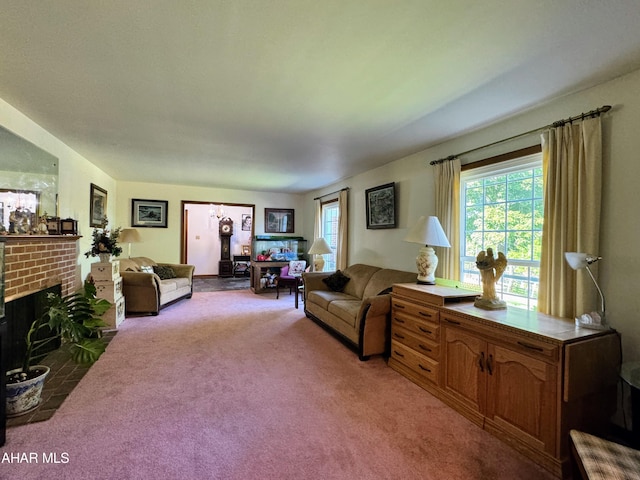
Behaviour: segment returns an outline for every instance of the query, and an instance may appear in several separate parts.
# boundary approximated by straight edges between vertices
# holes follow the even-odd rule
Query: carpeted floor
[[[302,310],[293,308],[293,296],[256,295],[248,290],[194,294],[192,299],[175,303],[155,317],[127,318],[100,360],[89,370],[50,420],[9,428],[3,453],[37,461],[9,461],[0,463],[0,478],[43,479],[351,479],[552,479],[548,473],[389,368],[380,356],[361,363],[355,354],[306,317]]]

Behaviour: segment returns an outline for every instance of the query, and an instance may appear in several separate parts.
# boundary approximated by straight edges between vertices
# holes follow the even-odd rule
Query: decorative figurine
[[[474,306],[486,309],[505,309],[507,306],[505,301],[499,299],[496,293],[495,284],[498,282],[507,266],[507,259],[502,252],[498,252],[498,259],[494,258],[493,251],[490,247],[485,251],[481,251],[476,258],[476,265],[480,272],[483,290],[483,294],[475,299]]]

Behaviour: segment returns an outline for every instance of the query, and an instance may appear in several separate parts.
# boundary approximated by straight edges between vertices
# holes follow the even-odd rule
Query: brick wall
[[[7,302],[38,291],[61,282],[63,295],[73,292],[81,286],[77,264],[77,236],[7,236],[5,255],[5,298]]]

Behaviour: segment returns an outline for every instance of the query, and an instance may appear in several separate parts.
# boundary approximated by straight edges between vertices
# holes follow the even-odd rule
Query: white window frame
[[[542,168],[542,154],[539,152],[514,159],[461,172],[460,179],[460,206],[461,210],[460,221],[460,278],[463,283],[476,288],[481,288],[480,276],[478,271],[474,271],[477,251],[474,256],[466,255],[466,182],[477,180],[491,176],[497,176],[532,169]],[[496,291],[501,299],[505,300],[507,304],[531,310],[537,310],[537,299],[539,283],[539,274],[540,260],[509,259],[506,251],[509,266],[496,286]],[[527,285],[527,296],[516,294],[506,293],[505,282],[520,282]],[[483,245],[483,250],[492,246],[497,257],[496,245]],[[527,271],[526,275],[516,274],[513,270],[523,270]],[[474,269],[466,268],[470,263],[474,264]],[[532,224],[532,232],[541,232],[541,230],[534,229]],[[505,204],[508,204],[508,199],[505,199]],[[508,227],[504,232],[509,232]],[[503,247],[499,246],[501,252]]]
[[[339,234],[339,216],[340,212],[338,198],[322,202],[321,207],[321,235],[327,242],[332,249],[332,253],[324,255],[325,263],[324,271],[335,271],[337,261],[336,256]]]

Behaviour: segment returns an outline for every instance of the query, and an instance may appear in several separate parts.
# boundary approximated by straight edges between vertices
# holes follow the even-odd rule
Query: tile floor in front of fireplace
[[[42,393],[42,399],[40,405],[35,409],[27,414],[12,418],[7,418],[7,428],[15,426],[42,421],[49,420],[89,369],[90,367],[82,366],[75,364],[63,347],[62,347],[43,358],[41,363],[51,368],[51,370],[45,382]],[[111,340],[117,331],[109,331],[104,333],[103,337],[107,343]]]

